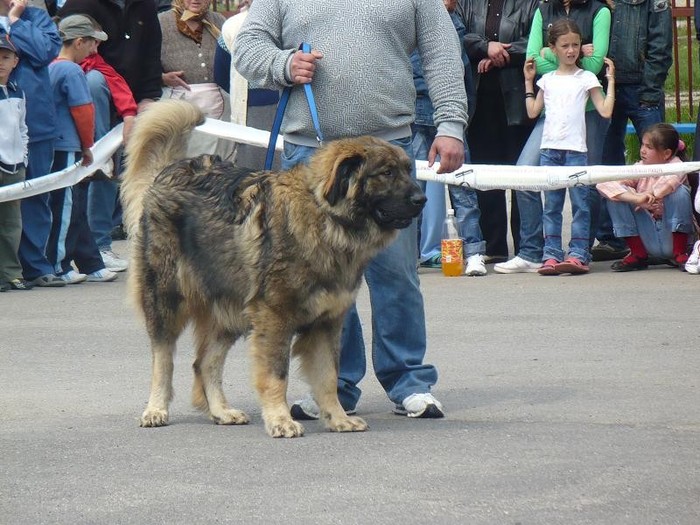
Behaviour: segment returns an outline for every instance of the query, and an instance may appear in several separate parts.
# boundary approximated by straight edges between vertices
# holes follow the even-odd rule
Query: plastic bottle
[[[453,209],[448,209],[446,218],[443,224],[441,247],[441,261],[442,271],[445,276],[459,276],[463,275],[464,269],[463,244],[462,239],[460,238],[455,214]]]

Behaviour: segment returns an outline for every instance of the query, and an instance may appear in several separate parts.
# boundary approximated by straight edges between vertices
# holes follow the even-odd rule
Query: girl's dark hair
[[[554,47],[559,37],[571,33],[577,34],[581,40],[582,38],[582,34],[580,28],[572,19],[565,18],[561,18],[554,21],[548,28],[548,44],[552,47]],[[581,54],[579,49],[579,55],[576,61],[576,66],[581,68]]]
[[[548,30],[548,43],[550,46],[554,46],[558,38],[569,33],[574,33],[578,35],[582,38],[582,33],[579,27],[572,19],[564,18],[559,18],[551,24]]]
[[[673,154],[683,161],[687,161],[687,154],[684,143],[680,138],[679,134],[673,126],[667,123],[658,123],[652,125],[645,129],[644,135],[648,135],[648,139],[654,149],[659,150],[671,150]]]

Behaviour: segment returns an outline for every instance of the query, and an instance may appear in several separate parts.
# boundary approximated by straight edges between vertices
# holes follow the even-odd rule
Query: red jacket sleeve
[[[83,105],[70,107],[70,111],[76,126],[80,140],[82,149],[91,148],[94,144],[95,119],[94,106],[91,102]]]
[[[80,64],[84,72],[95,70],[99,71],[104,77],[106,81],[117,113],[121,117],[135,116],[137,112],[137,105],[130,89],[124,78],[110,65],[104,59],[100,54],[93,54],[84,59]]]

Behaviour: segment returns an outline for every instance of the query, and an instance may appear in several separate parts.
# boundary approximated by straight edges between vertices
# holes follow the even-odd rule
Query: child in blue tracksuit
[[[95,115],[87,80],[79,63],[89,55],[95,52],[99,41],[107,40],[107,34],[95,29],[91,20],[83,15],[71,15],[60,21],[59,28],[64,44],[56,60],[50,64],[49,71],[60,135],[56,141],[52,171],[59,171],[79,161],[84,165],[92,164],[92,155],[90,148],[94,142]],[[55,273],[67,284],[75,284],[85,281],[105,282],[116,279],[117,274],[106,269],[98,248],[90,230],[87,218],[87,191],[89,182],[84,180],[73,186],[52,191],[50,201],[53,217],[51,233],[47,247],[47,256],[54,266]],[[76,264],[78,271],[73,270],[71,262]]]

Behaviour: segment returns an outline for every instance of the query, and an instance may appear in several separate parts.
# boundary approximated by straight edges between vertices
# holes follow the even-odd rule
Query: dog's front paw
[[[280,417],[265,421],[265,427],[267,432],[271,437],[276,438],[283,437],[288,438],[301,437],[304,433],[304,427],[300,424],[290,418],[282,418]]]
[[[222,413],[216,415],[212,414],[212,418],[217,424],[222,425],[241,425],[249,423],[249,418],[247,414],[239,410],[233,409],[227,409],[222,411]]]
[[[140,427],[159,427],[164,426],[168,424],[168,410],[152,409],[147,408],[142,415],[140,421]]]
[[[354,416],[345,416],[345,417],[328,420],[325,424],[328,429],[333,432],[362,432],[369,429],[368,425],[362,418]]]

